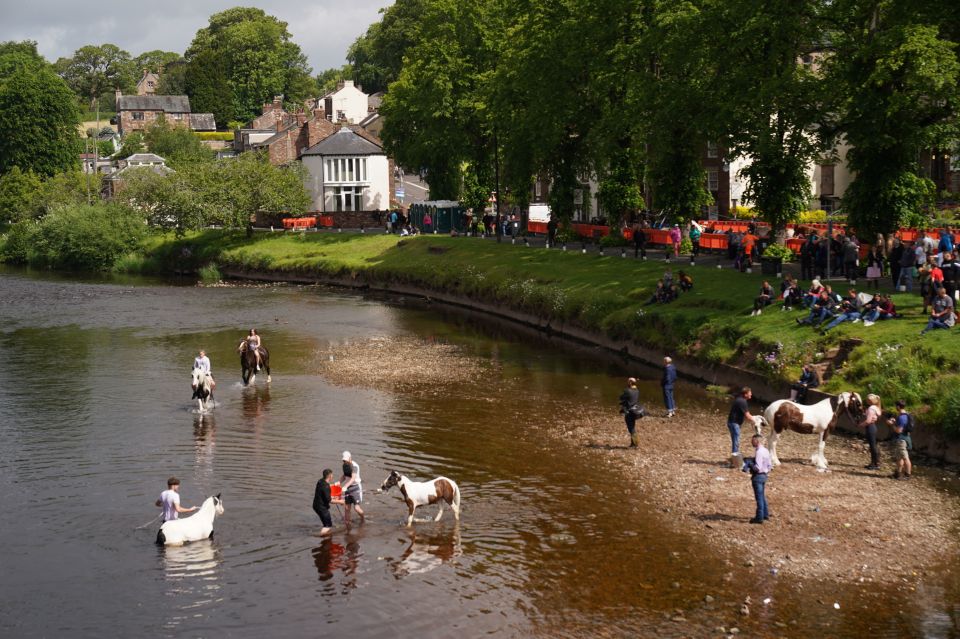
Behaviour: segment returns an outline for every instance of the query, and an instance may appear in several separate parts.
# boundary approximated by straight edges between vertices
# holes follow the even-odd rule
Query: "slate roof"
[[[153,153],[138,153],[130,156],[124,160],[130,165],[155,164],[165,164],[165,159]]]
[[[382,147],[347,127],[342,127],[341,129],[303,152],[302,156],[315,155],[380,155],[384,153]]]
[[[130,96],[120,96],[117,100],[117,111],[124,111],[135,110],[142,111],[162,111],[166,113],[190,113],[190,105],[188,95],[132,95]]]
[[[216,129],[214,114],[210,113],[192,113],[190,119],[191,129],[195,131],[215,131]]]

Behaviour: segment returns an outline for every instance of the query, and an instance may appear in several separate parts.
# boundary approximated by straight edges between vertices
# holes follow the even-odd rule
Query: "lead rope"
[[[139,530],[147,527],[153,524],[155,521],[163,516],[162,512],[145,524],[141,526],[136,527],[134,530]]]

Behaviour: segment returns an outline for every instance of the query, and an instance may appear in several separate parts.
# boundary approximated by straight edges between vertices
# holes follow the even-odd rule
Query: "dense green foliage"
[[[211,150],[204,146],[201,141],[193,132],[182,126],[171,126],[162,116],[144,130],[143,140],[150,151],[166,159],[171,166],[178,167],[182,164],[212,159],[213,154]]]
[[[58,209],[44,217],[39,223],[23,222],[12,226],[3,245],[2,257],[5,262],[27,264],[39,267],[78,270],[103,270],[111,268],[120,257],[137,249],[146,232],[146,227],[141,216],[124,207],[113,205],[74,205]]]
[[[259,114],[262,103],[282,94],[289,102],[298,104],[308,97],[314,97],[316,86],[305,57],[298,46],[291,39],[287,24],[257,8],[235,7],[210,16],[208,25],[197,32],[185,55],[187,66],[185,84],[194,112],[213,112],[217,122],[226,123],[233,120],[247,121]]]
[[[56,70],[76,94],[83,99],[90,109],[94,109],[97,99],[104,99],[107,108],[112,108],[115,90],[119,88],[126,94],[134,90],[138,77],[135,64],[128,52],[108,43],[101,45],[86,45],[75,51],[71,57],[58,59],[55,64]]]
[[[74,96],[69,87],[36,52],[35,43],[4,43],[0,48],[0,176],[15,167],[44,176],[52,175],[79,166],[80,139],[78,130],[79,114]]]

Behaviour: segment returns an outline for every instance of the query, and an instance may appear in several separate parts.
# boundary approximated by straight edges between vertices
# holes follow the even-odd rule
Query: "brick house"
[[[162,117],[173,126],[184,126],[193,130],[216,130],[213,114],[192,114],[189,99],[186,95],[149,95],[123,96],[118,89],[116,95],[116,123],[119,133],[123,136],[133,131],[142,131]]]

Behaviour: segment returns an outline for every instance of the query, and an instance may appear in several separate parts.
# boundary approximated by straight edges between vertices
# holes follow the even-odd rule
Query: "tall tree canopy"
[[[134,70],[137,74],[141,74],[145,70],[159,74],[166,70],[167,66],[182,59],[180,54],[161,50],[154,50],[142,53],[133,59],[133,66]]]
[[[382,19],[374,24],[352,44],[347,53],[347,57],[354,80],[363,87],[366,92],[373,93],[386,90],[390,83],[398,79],[407,50],[420,40],[421,19],[431,0],[397,0],[393,5],[381,10]]]
[[[18,166],[22,172],[32,172],[41,176],[49,176],[76,167],[79,162],[80,139],[78,130],[79,115],[74,95],[68,86],[36,52],[35,47],[0,45],[0,175]]]
[[[107,43],[99,46],[89,45],[79,48],[70,58],[60,58],[55,64],[57,71],[74,91],[93,109],[96,100],[105,94],[112,95],[118,87],[125,93],[131,92],[134,88],[138,77],[130,54],[115,45]]]
[[[185,55],[188,65],[185,78],[186,88],[194,110],[212,112],[219,123],[234,120],[247,121],[258,115],[262,104],[277,95],[284,95],[289,102],[300,102],[315,92],[316,86],[306,59],[299,46],[294,43],[285,23],[257,8],[236,7],[210,16],[208,26],[199,30]]]

